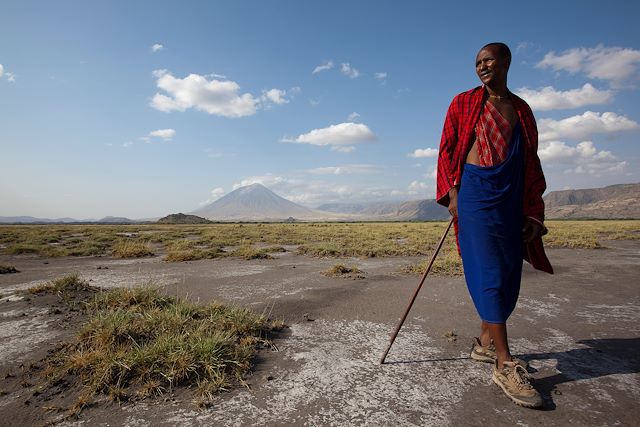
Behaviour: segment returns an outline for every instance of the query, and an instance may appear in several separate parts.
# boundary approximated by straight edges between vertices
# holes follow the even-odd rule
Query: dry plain
[[[538,272],[525,265],[521,297],[509,325],[514,352],[529,362],[533,376],[546,401],[543,411],[529,410],[512,405],[490,381],[490,366],[471,361],[467,356],[478,319],[460,274],[451,238],[448,242],[435,275],[429,277],[384,366],[378,365],[379,356],[419,278],[415,272],[435,245],[445,223],[341,224],[245,224],[201,226],[0,226],[0,265],[12,266],[20,272],[0,275],[1,392],[0,417],[3,425],[40,425],[58,417],[37,394],[37,384],[28,383],[11,388],[7,385],[32,363],[37,363],[59,342],[71,337],[78,324],[18,292],[72,273],[101,288],[153,286],[170,295],[178,295],[203,304],[214,300],[248,307],[284,321],[289,327],[273,339],[277,349],[261,349],[245,385],[220,394],[207,409],[196,408],[186,392],[118,405],[103,397],[65,425],[524,425],[635,425],[640,417],[640,296],[637,277],[640,272],[640,221],[636,221],[550,222],[548,254],[557,273],[553,276]],[[362,272],[359,277],[323,275],[337,264],[356,267]]]

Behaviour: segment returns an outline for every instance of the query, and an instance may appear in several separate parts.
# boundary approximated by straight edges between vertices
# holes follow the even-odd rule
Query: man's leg
[[[512,361],[512,359],[508,344],[506,323],[489,323],[483,322],[483,328],[485,324],[495,347],[498,368],[502,370],[504,361]]]
[[[489,333],[489,325],[487,322],[483,321],[481,323],[481,332],[479,338],[480,342],[483,347],[488,347],[491,343],[491,337]]]

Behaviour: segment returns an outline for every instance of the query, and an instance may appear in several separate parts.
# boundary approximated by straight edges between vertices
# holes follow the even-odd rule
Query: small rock
[[[316,319],[311,318],[308,313],[304,313],[303,316],[303,318],[307,321],[312,322]]]
[[[270,375],[266,377],[267,382],[268,381],[270,381],[274,380],[274,377]]]
[[[560,390],[556,389],[553,391],[554,395],[562,395],[562,392]]]

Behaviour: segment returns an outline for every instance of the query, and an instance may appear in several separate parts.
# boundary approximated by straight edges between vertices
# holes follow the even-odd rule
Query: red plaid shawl
[[[511,140],[512,130],[510,123],[502,116],[491,102],[485,102],[482,114],[476,124],[475,130],[476,140],[479,158],[479,165],[484,167],[496,165],[503,162],[506,158],[509,150],[509,144]]]
[[[436,199],[441,205],[448,206],[449,202],[448,191],[455,185],[459,185],[463,166],[470,148],[475,138],[475,127],[481,113],[486,97],[486,89],[481,86],[455,96],[449,108],[445,120],[438,157]],[[545,180],[537,153],[538,143],[538,134],[535,119],[531,110],[526,102],[514,94],[510,94],[514,107],[517,112],[521,125],[524,139],[525,175],[523,206],[523,215],[530,217],[542,223],[544,219],[544,204],[542,196],[546,188]],[[551,273],[553,271],[544,251],[541,238],[537,238],[527,245],[525,252],[525,259],[531,263],[534,268]],[[455,221],[456,236],[457,238],[457,221]]]

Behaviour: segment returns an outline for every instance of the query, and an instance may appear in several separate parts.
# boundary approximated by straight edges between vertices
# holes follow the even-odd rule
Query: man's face
[[[501,84],[506,81],[508,66],[507,59],[502,57],[496,46],[489,46],[479,51],[476,60],[476,72],[482,83],[489,86],[493,86],[497,84]]]

